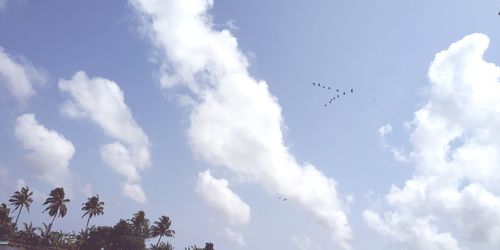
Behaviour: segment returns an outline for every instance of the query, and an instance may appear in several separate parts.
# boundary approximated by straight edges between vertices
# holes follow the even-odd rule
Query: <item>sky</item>
[[[29,214],[23,213],[19,220],[40,225],[50,219],[41,206],[52,188],[63,186],[70,200],[67,216],[54,222],[54,230],[80,230],[85,224],[80,208],[86,198],[96,194],[105,202],[104,215],[92,219],[91,225],[111,225],[141,209],[152,222],[162,215],[170,216],[177,237],[168,240],[177,248],[214,241],[216,249],[340,249],[400,249],[417,250],[498,249],[500,245],[500,119],[500,6],[497,1],[432,0],[412,1],[281,1],[199,0],[53,1],[2,0],[0,6],[0,202],[6,202],[14,191],[27,184],[34,192],[34,204]],[[349,92],[325,107],[332,93],[312,85],[313,81]]]

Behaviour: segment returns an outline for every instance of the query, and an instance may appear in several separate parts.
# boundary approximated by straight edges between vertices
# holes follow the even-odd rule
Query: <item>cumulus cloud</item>
[[[32,64],[25,60],[21,59],[15,59],[4,51],[5,50],[0,46],[0,83],[2,83],[11,95],[18,99],[20,102],[24,102],[31,96],[35,95],[34,85],[36,84],[45,82],[46,77],[43,71],[32,66]],[[0,2],[0,10],[5,3]]]
[[[136,122],[128,106],[126,105],[123,92],[117,84],[110,80],[98,77],[89,78],[84,71],[79,71],[69,80],[61,79],[59,82],[59,87],[62,92],[69,95],[69,99],[62,105],[61,112],[70,118],[79,119],[88,118],[102,128],[105,134],[116,141],[101,147],[101,156],[104,162],[120,174],[125,176],[126,180],[122,187],[124,194],[140,202],[145,202],[146,198],[144,192],[139,184],[140,180],[140,176],[139,172],[150,165],[150,144],[147,136]]]
[[[142,18],[147,35],[163,57],[162,72],[160,80],[163,87],[170,88],[178,84],[182,84],[190,88],[197,102],[192,108],[188,133],[191,146],[195,155],[206,162],[229,169],[242,178],[261,185],[271,193],[278,193],[306,209],[326,228],[340,249],[350,249],[351,230],[346,215],[346,206],[337,193],[335,181],[324,174],[310,164],[299,164],[289,152],[283,141],[283,120],[280,107],[276,98],[269,92],[267,82],[255,80],[248,72],[248,60],[239,50],[237,40],[229,30],[215,30],[208,12],[213,6],[213,1],[207,0],[168,1],[158,0],[132,0],[130,1]]]
[[[64,136],[53,130],[47,129],[37,121],[34,114],[25,114],[16,118],[15,131],[15,136],[22,146],[28,152],[26,156],[26,161],[29,167],[37,174],[39,178],[55,186],[70,186],[72,177],[70,172],[69,163],[75,152],[75,149],[71,141],[67,140]]]
[[[242,224],[247,224],[250,220],[250,207],[236,194],[230,189],[228,180],[224,179],[217,179],[212,176],[209,170],[199,173],[196,187],[196,191],[209,206],[223,213],[228,218],[231,223]]]
[[[410,139],[413,148],[412,157],[415,162],[415,172],[413,177],[405,182],[402,188],[393,185],[385,198],[388,211],[380,212],[370,209],[366,210],[363,215],[365,220],[370,227],[400,245],[400,249],[465,249],[468,242],[478,244],[483,248],[497,249],[500,245],[500,198],[498,194],[500,190],[500,169],[498,164],[500,156],[500,118],[500,68],[484,60],[483,55],[489,44],[489,38],[482,34],[472,34],[451,45],[448,49],[437,54],[429,69],[429,78],[431,83],[427,103],[415,113],[412,123],[413,129]]]

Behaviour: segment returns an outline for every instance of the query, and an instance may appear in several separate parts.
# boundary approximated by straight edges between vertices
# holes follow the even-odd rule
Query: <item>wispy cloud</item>
[[[163,88],[169,88],[181,84],[190,87],[198,104],[193,105],[190,117],[191,122],[188,133],[190,144],[195,155],[206,162],[232,170],[235,174],[252,182],[260,184],[272,194],[279,193],[308,211],[326,228],[340,249],[351,249],[350,242],[352,234],[346,215],[347,208],[337,193],[335,181],[310,164],[300,165],[289,152],[283,141],[283,119],[277,99],[269,92],[267,82],[254,79],[249,73],[247,58],[239,50],[237,40],[229,30],[215,30],[211,22],[212,18],[208,12],[213,6],[213,1],[201,0],[178,1],[148,0],[131,0],[130,2],[141,16],[144,23],[145,32],[162,56],[162,72],[160,79]]]
[[[431,83],[427,103],[415,113],[413,123],[414,127],[410,139],[413,149],[412,154],[415,165],[414,177],[406,181],[402,189],[394,185],[386,196],[387,211],[379,213],[373,209],[366,210],[363,215],[368,225],[382,235],[386,236],[404,249],[463,249],[463,243],[471,241],[485,247],[500,247],[500,198],[495,191],[500,187],[500,170],[498,166],[500,155],[500,121],[497,117],[500,113],[500,67],[484,61],[483,56],[489,44],[489,38],[482,34],[472,34],[451,45],[448,49],[437,54],[429,69],[429,76]],[[447,228],[455,229],[447,232]],[[455,235],[456,230],[461,233]]]

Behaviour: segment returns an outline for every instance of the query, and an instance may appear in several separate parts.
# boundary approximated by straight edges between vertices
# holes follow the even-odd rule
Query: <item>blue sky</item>
[[[499,4],[494,1],[307,1],[156,1],[152,0],[63,2],[59,3],[8,0],[0,2],[0,145],[0,200],[5,201],[23,182],[35,189],[35,204],[29,215],[23,214],[19,220],[40,224],[49,220],[40,205],[52,188],[63,184],[71,199],[68,215],[53,226],[58,229],[77,230],[84,226],[79,207],[89,194],[98,194],[105,203],[105,215],[92,220],[97,225],[110,225],[142,208],[152,222],[161,215],[171,216],[176,235],[172,242],[177,248],[212,240],[218,249],[494,249],[500,245],[500,194],[498,157],[500,153],[496,132],[498,128],[499,71],[500,57]],[[354,88],[354,93],[324,109],[323,104],[331,95],[312,86],[313,81],[344,89]],[[285,203],[277,197],[289,197]]]

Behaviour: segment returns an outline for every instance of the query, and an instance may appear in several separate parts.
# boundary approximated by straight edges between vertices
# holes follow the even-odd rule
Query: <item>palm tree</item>
[[[39,231],[41,240],[42,240],[42,243],[46,245],[49,245],[50,237],[50,225],[45,224],[47,223],[42,223],[42,226],[44,227],[37,227],[36,229]]]
[[[85,231],[87,234],[88,230],[88,225],[90,220],[93,216],[97,216],[103,214],[104,207],[104,202],[100,201],[99,200],[99,195],[97,195],[90,198],[88,198],[87,202],[83,203],[82,206],[83,206],[81,210],[85,212],[82,217],[82,218],[88,215],[88,219],[86,225]]]
[[[15,210],[19,209],[19,211],[14,224],[14,227],[16,227],[19,217],[23,207],[27,207],[26,208],[29,214],[29,211],[30,205],[33,201],[34,200],[30,197],[33,195],[33,192],[28,189],[30,188],[26,186],[21,188],[21,191],[16,191],[11,197],[11,199],[9,199],[10,205],[15,207],[15,208],[12,212],[17,211]]]
[[[33,226],[31,222],[29,223],[31,224],[24,223],[24,229],[18,232],[19,237],[22,242],[30,244],[36,243],[37,237],[39,236],[35,233],[37,229],[37,228]]]
[[[138,237],[143,240],[149,238],[150,234],[149,220],[145,216],[145,212],[141,210],[134,214],[132,218],[128,220],[131,224],[133,233]]]
[[[204,250],[214,250],[214,244],[210,242],[207,242],[205,245],[205,246]]]
[[[59,217],[63,217],[66,215],[67,211],[66,203],[71,201],[69,199],[65,199],[65,193],[63,187],[59,187],[52,190],[49,198],[47,198],[43,205],[47,205],[47,206],[43,212],[48,211],[49,215],[53,217],[52,221],[51,222],[48,227],[48,232],[50,232],[52,226],[57,215],[61,216]]]
[[[155,221],[153,226],[151,228],[151,236],[154,237],[160,236],[156,246],[157,248],[162,236],[170,237],[174,237],[175,233],[175,231],[171,229],[170,230],[171,222],[171,221],[169,217],[165,216],[161,216],[158,221]]]

